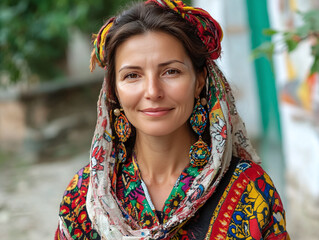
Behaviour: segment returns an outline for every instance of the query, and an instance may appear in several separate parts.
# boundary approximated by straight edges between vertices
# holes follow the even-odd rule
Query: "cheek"
[[[140,89],[136,86],[134,87],[130,85],[118,84],[116,86],[117,92],[117,96],[119,100],[119,101],[123,108],[129,108],[135,105],[140,97]]]
[[[174,97],[175,99],[181,101],[179,102],[189,103],[194,101],[195,95],[195,84],[189,81],[186,82],[182,84],[179,84],[170,88],[170,95]]]

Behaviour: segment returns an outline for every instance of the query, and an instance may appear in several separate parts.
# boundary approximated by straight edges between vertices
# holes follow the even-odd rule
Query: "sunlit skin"
[[[116,84],[116,90],[118,98],[127,118],[136,129],[136,140],[135,149],[142,177],[147,186],[156,209],[162,210],[165,201],[168,197],[174,184],[182,171],[189,163],[188,153],[191,145],[196,141],[196,137],[187,123],[194,106],[194,99],[199,96],[205,82],[205,72],[196,73],[189,57],[180,41],[171,35],[161,32],[148,32],[143,34],[132,36],[117,48],[115,58]]]

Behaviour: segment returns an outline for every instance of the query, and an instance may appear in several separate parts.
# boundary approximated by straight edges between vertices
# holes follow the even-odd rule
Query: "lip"
[[[172,110],[173,110],[173,108],[159,107],[157,108],[146,108],[141,110],[141,112],[145,114],[146,115],[150,116],[157,117],[163,116],[167,114]]]

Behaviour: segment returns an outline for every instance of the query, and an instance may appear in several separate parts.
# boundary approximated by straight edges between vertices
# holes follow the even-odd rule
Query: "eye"
[[[165,71],[164,75],[175,75],[180,73],[182,71],[175,69],[167,69],[169,70]]]
[[[124,77],[124,79],[135,79],[139,77],[140,76],[136,73],[128,73],[130,74],[126,74]]]

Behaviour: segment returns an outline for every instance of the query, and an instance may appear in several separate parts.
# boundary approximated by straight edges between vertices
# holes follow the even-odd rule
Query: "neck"
[[[157,137],[158,136],[151,136],[138,132],[137,133],[135,146],[136,154],[142,176],[144,181],[148,181],[160,183],[168,179],[177,179],[183,170],[189,163],[189,150],[191,146],[196,140],[196,139],[188,126],[186,126],[169,135]]]

